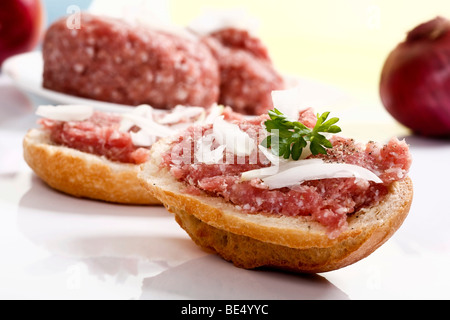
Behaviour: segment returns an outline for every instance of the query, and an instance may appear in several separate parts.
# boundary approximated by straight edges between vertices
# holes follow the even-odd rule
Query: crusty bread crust
[[[62,146],[52,145],[48,136],[43,130],[31,129],[26,135],[23,141],[24,159],[30,167],[42,180],[55,189],[73,196],[123,204],[144,205],[152,205],[161,204],[157,199],[149,195],[148,191],[143,187],[137,175],[140,170],[139,165],[125,164],[110,161],[105,158]]]
[[[153,195],[161,201],[169,211],[173,212],[179,224],[199,246],[215,251],[225,259],[231,261],[237,266],[245,268],[254,268],[262,266],[269,266],[303,272],[324,272],[338,269],[351,264],[367,256],[388,240],[402,224],[409,211],[413,195],[413,188],[410,178],[391,184],[389,193],[378,205],[363,209],[348,218],[349,228],[334,239],[330,239],[323,226],[307,217],[290,217],[265,214],[248,214],[219,197],[212,197],[205,194],[193,195],[184,193],[185,185],[177,180],[165,169],[160,167],[160,154],[167,149],[167,143],[162,139],[152,147],[150,161],[143,165],[140,177]]]

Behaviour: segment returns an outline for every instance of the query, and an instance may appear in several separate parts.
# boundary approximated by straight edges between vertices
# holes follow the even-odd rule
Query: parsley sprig
[[[310,152],[314,155],[327,153],[326,148],[332,148],[332,144],[322,133],[337,133],[341,131],[341,128],[335,124],[339,121],[339,118],[333,118],[326,120],[331,112],[325,112],[321,115],[317,115],[318,120],[314,128],[310,129],[303,124],[297,121],[291,121],[281,112],[276,109],[268,111],[270,119],[264,123],[267,131],[271,134],[265,138],[261,144],[265,147],[271,148],[273,154],[288,159],[292,157],[293,160],[298,160],[309,141],[310,143]]]

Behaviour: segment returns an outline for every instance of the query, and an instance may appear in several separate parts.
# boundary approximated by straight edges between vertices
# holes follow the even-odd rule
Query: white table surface
[[[340,270],[314,275],[302,275],[266,270],[244,270],[199,249],[176,223],[173,216],[160,207],[139,207],[116,205],[74,198],[51,190],[36,177],[23,161],[21,142],[26,131],[35,125],[34,109],[38,99],[30,99],[15,88],[7,78],[0,78],[0,298],[5,299],[414,299],[450,299],[450,195],[448,183],[450,179],[450,141],[439,141],[410,136],[406,137],[413,155],[413,164],[410,174],[414,182],[415,194],[410,214],[398,232],[384,245],[366,259]]]

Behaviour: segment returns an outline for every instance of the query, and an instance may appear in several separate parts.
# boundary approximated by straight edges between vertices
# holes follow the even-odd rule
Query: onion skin
[[[408,33],[405,41],[399,44],[388,56],[382,70],[380,82],[380,97],[385,108],[396,120],[417,134],[432,137],[450,137],[450,21],[442,17],[438,17],[418,26]]]

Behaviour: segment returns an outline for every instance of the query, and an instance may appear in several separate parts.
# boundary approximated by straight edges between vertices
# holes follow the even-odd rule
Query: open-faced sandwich
[[[73,196],[126,204],[161,204],[158,200],[148,195],[148,191],[143,187],[137,177],[140,165],[148,160],[150,148],[158,139],[170,136],[196,122],[201,123],[211,122],[214,117],[221,115],[230,120],[241,118],[238,114],[234,113],[228,108],[214,106],[210,108],[178,106],[170,111],[163,112],[155,110],[147,105],[130,108],[130,112],[114,113],[96,111],[90,106],[40,106],[36,113],[43,118],[38,120],[39,128],[29,130],[23,141],[24,157],[27,163],[40,178],[53,188]]]
[[[160,140],[151,148],[149,161],[142,166],[140,177],[153,195],[175,214],[176,220],[198,245],[214,252],[240,267],[249,268],[268,266],[303,272],[325,272],[349,265],[369,255],[391,237],[407,216],[412,201],[413,189],[408,173],[412,159],[406,142],[393,138],[384,145],[371,141],[363,144],[342,136],[336,118],[328,119],[329,113],[315,114],[311,108],[300,111],[294,120],[275,109],[255,119],[242,119],[229,123],[219,117],[209,124],[193,126],[178,135]]]

